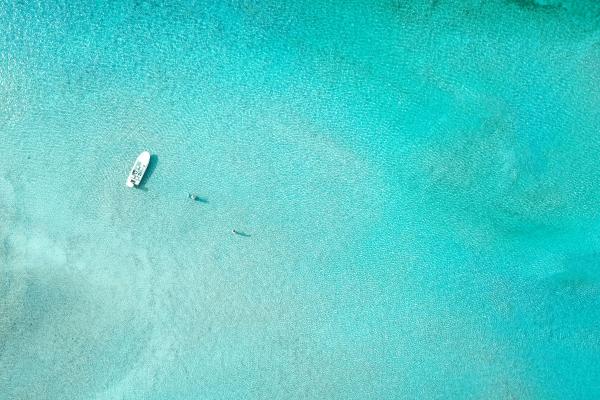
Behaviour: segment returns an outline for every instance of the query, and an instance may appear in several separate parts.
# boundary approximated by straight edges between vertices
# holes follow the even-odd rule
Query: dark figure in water
[[[198,196],[194,194],[190,193],[188,193],[188,198],[189,198],[195,201],[198,200]]]
[[[239,231],[235,229],[232,229],[232,232],[233,234],[245,237],[250,237],[250,235],[246,233]]]

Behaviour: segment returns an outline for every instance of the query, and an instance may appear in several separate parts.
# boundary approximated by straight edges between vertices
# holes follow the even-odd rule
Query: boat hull
[[[131,188],[135,187],[139,185],[147,169],[150,162],[150,153],[147,151],[143,151],[137,158],[131,170],[126,182],[126,186]]]

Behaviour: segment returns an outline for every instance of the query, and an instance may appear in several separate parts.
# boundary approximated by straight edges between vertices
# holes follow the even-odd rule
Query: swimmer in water
[[[194,194],[190,193],[188,193],[188,198],[189,198],[195,201],[196,200],[198,199],[198,196]]]

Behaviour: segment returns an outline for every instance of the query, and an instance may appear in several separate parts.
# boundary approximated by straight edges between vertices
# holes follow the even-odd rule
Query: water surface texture
[[[102,2],[0,0],[0,399],[600,399],[600,3],[593,0],[294,1]],[[156,156],[141,190],[126,189],[124,181],[136,155],[146,148]],[[202,201],[189,200],[187,192],[196,193]]]

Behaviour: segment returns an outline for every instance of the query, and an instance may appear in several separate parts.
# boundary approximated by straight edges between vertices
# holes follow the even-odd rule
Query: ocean
[[[0,0],[0,399],[600,399],[600,3],[593,0],[270,1],[131,1],[111,2]],[[124,187],[129,169],[142,149],[154,154],[141,189]]]

